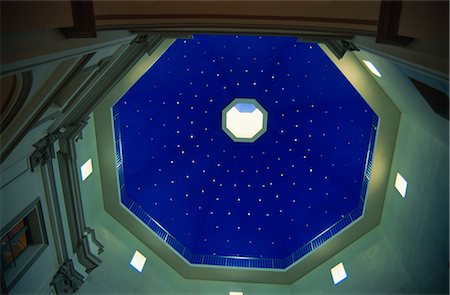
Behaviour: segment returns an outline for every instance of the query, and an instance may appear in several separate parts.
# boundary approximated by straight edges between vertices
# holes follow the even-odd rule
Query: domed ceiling
[[[298,43],[296,38],[280,37],[194,35],[193,39],[186,40],[178,39],[113,107],[117,162],[122,203],[181,255],[191,263],[230,266],[284,269],[339,232],[362,215],[371,166],[371,161],[378,119],[366,102],[340,72],[317,44]],[[256,102],[253,106],[242,103],[233,109],[239,118],[260,110],[267,128],[252,140],[237,141],[224,126],[224,110],[229,111],[236,99]],[[234,121],[234,126],[249,126],[249,121]]]

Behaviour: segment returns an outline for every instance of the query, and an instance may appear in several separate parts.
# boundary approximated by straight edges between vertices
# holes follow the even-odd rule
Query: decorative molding
[[[85,119],[86,115],[91,113],[102,99],[114,86],[139,60],[145,53],[150,54],[165,40],[160,36],[149,36],[145,35],[138,35],[130,44],[125,44],[115,53],[113,58],[101,65],[96,76],[90,84],[77,94],[74,98],[76,102],[67,109],[62,117],[57,120],[50,128],[52,130],[57,130],[62,127],[70,125],[74,122],[79,122]]]
[[[59,262],[67,261],[70,256],[68,250],[70,247],[67,243],[62,225],[62,219],[66,218],[69,225],[70,240],[78,261],[86,268],[86,272],[90,272],[102,263],[98,256],[103,250],[103,246],[95,237],[94,230],[85,226],[85,222],[81,197],[80,183],[78,166],[76,162],[75,139],[80,137],[81,131],[87,124],[87,118],[78,123],[74,123],[51,134],[42,139],[35,144],[36,150],[29,159],[33,170],[38,166],[42,166],[41,173],[47,200],[49,214],[52,219],[51,225],[53,234],[55,238],[55,245]],[[57,154],[60,173],[60,179],[63,191],[63,201],[67,214],[65,217],[61,215],[61,210],[60,201],[57,192],[55,175],[52,161],[55,156],[55,150],[54,145],[57,140],[59,141],[60,149]],[[67,288],[72,291],[71,285],[67,283],[60,285],[60,280],[58,279],[54,289]],[[91,252],[91,248],[89,242],[94,243],[99,250],[96,252]]]
[[[347,51],[359,51],[359,50],[352,42],[345,40],[329,40],[324,43],[324,45],[339,59],[341,59]]]
[[[57,272],[54,276],[50,284],[50,285],[54,286],[56,294],[67,294],[74,293],[80,288],[84,281],[84,277],[79,273],[74,268],[72,260],[68,260],[62,264]]]
[[[83,236],[77,249],[76,250],[77,255],[79,260],[82,265],[86,267],[86,272],[89,273],[94,269],[100,265],[102,261],[98,258],[98,253],[95,253],[91,252],[88,235],[83,235]]]
[[[160,43],[162,39],[158,38],[154,38],[156,37],[146,34],[140,34],[135,38],[131,44],[134,44],[144,49],[146,53],[150,55]],[[187,38],[185,39],[189,39],[191,38]]]
[[[378,22],[378,26],[376,40],[377,43],[382,43],[394,45],[407,45],[415,39],[413,38],[398,35],[398,30],[400,21],[402,4],[402,0],[382,0],[381,2]]]
[[[102,29],[130,30],[134,33],[159,34],[171,38],[178,35],[183,35],[195,33],[196,34],[229,34],[266,35],[289,36],[289,37],[302,35],[306,32],[309,34],[320,34],[329,35],[327,34],[346,36],[354,36],[354,35],[376,37],[376,25],[374,30],[346,28],[332,27],[317,27],[302,25],[282,24],[276,25],[246,24],[197,23],[194,23],[171,24],[157,24],[135,25],[114,24],[108,25],[103,25]]]
[[[200,33],[253,34],[287,35],[289,36],[296,35],[303,31],[344,34],[352,34],[367,36],[375,36],[378,20],[373,20],[342,18],[329,18],[294,16],[266,15],[256,15],[214,14],[143,14],[141,15],[97,15],[96,18],[98,26],[101,30],[120,29],[125,30],[130,30],[135,33],[141,33],[164,34],[170,37],[182,34]],[[336,24],[343,24],[344,26],[336,26]],[[269,21],[272,25],[266,25]]]
[[[0,134],[3,127],[7,115],[10,114],[13,107],[20,91],[20,83],[19,78],[17,74],[12,74],[12,75],[1,77],[1,86],[0,91],[1,89],[0,112]]]
[[[104,247],[96,238],[93,230],[86,226],[81,195],[79,170],[75,146],[75,141],[83,139],[81,132],[88,122],[86,115],[92,112],[96,105],[108,91],[128,70],[131,66],[135,65],[141,56],[149,52],[149,43],[157,45],[162,41],[162,37],[144,37],[140,38],[141,42],[134,42],[124,45],[113,58],[100,67],[98,76],[92,81],[88,87],[76,94],[74,98],[77,102],[66,107],[65,115],[52,129],[54,133],[35,144],[37,149],[31,158],[32,168],[43,165],[43,176],[47,181],[47,191],[51,191],[53,186],[52,181],[56,175],[50,170],[51,161],[56,155],[52,144],[58,139],[60,149],[56,154],[63,194],[59,204],[55,202],[56,195],[52,198],[54,212],[62,201],[64,204],[67,215],[61,218],[67,218],[70,236],[67,247],[60,247],[61,260],[66,262],[67,256],[63,254],[71,247],[80,263],[89,273],[103,262],[97,257],[103,251]],[[61,235],[59,228],[54,230]]]
[[[93,4],[93,0],[85,0],[81,1],[75,0],[71,1],[73,20],[74,26],[72,27],[60,29],[66,38],[94,38],[97,36],[96,31],[95,17]]]
[[[89,238],[86,232],[86,228],[82,201],[81,197],[80,180],[79,171],[76,159],[77,159],[75,145],[75,140],[79,135],[82,129],[86,126],[87,122],[83,120],[80,122],[74,122],[66,127],[59,137],[60,150],[57,154],[65,205],[69,227],[72,247],[75,251],[79,262],[86,268],[86,272],[90,272],[103,262],[98,258],[98,253],[92,253],[89,244]],[[102,248],[104,247],[100,244]]]
[[[14,83],[9,95],[5,98],[1,99],[7,102],[3,106],[1,111],[0,122],[0,134],[6,129],[13,119],[21,109],[27,99],[32,85],[33,79],[32,70],[22,72],[20,75],[14,75]]]
[[[62,263],[62,262],[67,260],[69,256],[68,254],[67,245],[64,232],[63,223],[63,217],[61,213],[60,199],[58,195],[58,189],[57,191],[56,181],[53,164],[53,158],[49,158],[51,159],[46,164],[41,166],[41,171],[42,181],[45,193],[46,201],[47,206],[50,220],[50,224],[53,235],[55,250],[56,250],[58,263]]]
[[[0,76],[8,75],[34,68],[46,64],[65,60],[89,54],[89,53],[96,52],[104,48],[108,47],[112,48],[123,44],[127,44],[135,38],[135,35],[130,35],[129,32],[109,32],[113,35],[118,37],[108,37],[103,34],[94,40],[83,40],[84,46],[77,47],[73,47],[67,50],[58,51],[47,55],[39,55],[26,60],[14,61],[7,64],[3,64],[0,68]]]
[[[52,133],[43,138],[33,145],[36,149],[30,157],[31,171],[34,171],[35,167],[47,164],[51,161],[51,159],[55,158],[55,153],[53,144],[58,138],[58,133]]]
[[[96,15],[95,20],[134,20],[139,19],[143,20],[148,19],[154,20],[167,19],[187,19],[191,20],[206,19],[221,19],[244,20],[280,21],[314,22],[323,23],[342,23],[349,24],[370,25],[377,26],[377,21],[361,19],[338,18],[316,17],[292,16],[270,15],[250,15],[228,14],[126,14],[120,15]]]
[[[194,35],[192,33],[176,32],[160,32],[162,33],[158,33],[166,38],[181,39],[194,39]],[[144,28],[138,29],[140,28],[135,28],[133,29],[129,29],[130,33],[137,34],[141,35],[139,36],[155,35],[155,32],[150,30],[148,31]],[[134,41],[135,43],[139,40],[135,39]]]
[[[298,38],[298,42],[302,42],[321,43],[323,44],[334,54],[336,58],[341,59],[347,51],[360,51],[352,42],[347,40],[353,38],[353,36],[347,36],[321,35],[305,35],[307,36],[302,36]]]
[[[100,253],[104,252],[104,245],[99,242],[96,237],[95,232],[94,230],[89,227],[87,227],[86,230],[87,234],[91,236],[92,241],[99,249],[97,255],[102,254]]]
[[[30,130],[34,128],[36,123],[39,121],[51,105],[53,101],[54,96],[58,94],[76,73],[77,70],[83,60],[80,58],[74,58],[72,59],[62,61],[43,84],[39,86],[39,91],[27,102],[22,111],[15,115],[10,125],[0,134],[2,142],[0,156],[0,164],[4,162],[9,155]]]

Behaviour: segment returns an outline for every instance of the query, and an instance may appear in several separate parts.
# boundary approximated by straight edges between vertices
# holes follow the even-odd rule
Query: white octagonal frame
[[[222,129],[233,141],[238,142],[243,142],[252,143],[254,142],[267,131],[268,113],[257,100],[249,98],[236,98],[227,106],[222,110]],[[230,113],[235,107],[239,103],[253,104],[256,108],[262,115],[262,123],[259,131],[255,133],[252,137],[240,137],[235,132],[239,130],[233,130],[234,126],[230,126],[229,122],[228,117]],[[241,113],[243,117],[244,115],[246,113]],[[253,116],[255,120],[257,116]],[[251,118],[244,118],[247,119],[253,119]]]

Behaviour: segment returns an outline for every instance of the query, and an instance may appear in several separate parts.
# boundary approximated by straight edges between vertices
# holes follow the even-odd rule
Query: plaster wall
[[[84,139],[77,144],[79,166],[90,157],[94,160],[94,172],[82,185],[82,192],[87,222],[95,228],[97,237],[105,246],[105,252],[100,256],[104,262],[101,266],[92,272],[80,290],[80,294],[91,293],[108,293],[187,294],[226,294],[231,290],[242,291],[246,294],[359,293],[448,293],[448,178],[448,143],[445,139],[448,135],[448,126],[444,126],[440,117],[431,113],[430,109],[425,109],[418,96],[402,96],[392,91],[382,84],[385,91],[390,94],[402,114],[393,162],[380,226],[376,228],[291,285],[274,285],[192,280],[185,280],[103,210],[101,185],[98,164],[98,160],[93,117],[84,131]],[[330,268],[343,261],[349,275],[348,279],[334,286],[330,274]],[[139,273],[132,269],[128,264],[135,250],[140,250],[148,259],[143,272]],[[394,183],[397,170],[409,181],[408,196],[404,199],[395,191]],[[406,84],[401,84],[398,92],[412,93]]]
[[[94,162],[94,172],[82,185],[82,192],[87,222],[95,227],[97,237],[105,246],[105,252],[100,256],[103,261],[102,265],[91,273],[78,293],[110,293],[185,294],[227,294],[230,290],[242,291],[246,294],[361,293],[448,293],[448,146],[430,132],[416,123],[413,116],[404,115],[401,120],[396,151],[382,218],[381,225],[370,232],[290,286],[192,280],[183,279],[179,274],[168,266],[103,210],[102,195],[98,165],[93,117],[84,131],[84,139],[77,144],[78,158],[80,165],[90,157]],[[330,268],[343,261],[350,277],[334,287],[330,274]],[[409,182],[408,194],[405,200],[393,188],[396,171],[400,171]],[[135,250],[140,250],[148,259],[143,272],[139,273],[132,269],[128,264]]]
[[[406,114],[402,119],[396,146],[396,153],[394,157],[381,225],[382,230],[396,257],[407,272],[413,283],[415,293],[448,293],[449,280],[448,266],[449,256],[448,248],[449,244],[448,236],[449,230],[449,154],[448,143],[443,142],[417,122],[414,117]],[[393,186],[397,170],[408,182],[407,196],[404,200]]]
[[[448,144],[443,143],[430,132],[422,127],[413,116],[403,115],[400,124],[395,153],[380,226],[379,226],[292,285],[292,293],[422,293],[448,293],[448,210],[449,206],[448,193]],[[323,282],[330,268],[343,261],[350,278],[335,286]],[[407,197],[403,199],[394,187],[395,177],[398,170],[408,181]]]
[[[41,202],[43,215],[49,244],[37,259],[16,284],[8,290],[10,294],[37,293],[48,293],[51,288],[49,284],[53,276],[56,272],[59,266],[57,261],[53,238],[50,226],[50,222],[46,202],[45,193],[42,186],[41,177],[39,170],[32,173],[28,166],[27,158],[23,158],[22,160],[18,161],[7,169],[1,171],[0,208],[0,224],[4,226],[14,219],[18,215],[38,197]]]

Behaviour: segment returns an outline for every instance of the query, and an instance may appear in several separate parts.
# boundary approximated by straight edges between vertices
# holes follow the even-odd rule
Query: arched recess
[[[13,119],[15,115],[19,112],[25,103],[29,95],[33,80],[33,76],[31,70],[20,73],[8,76],[1,78],[1,85],[0,108],[0,134],[6,129]]]

